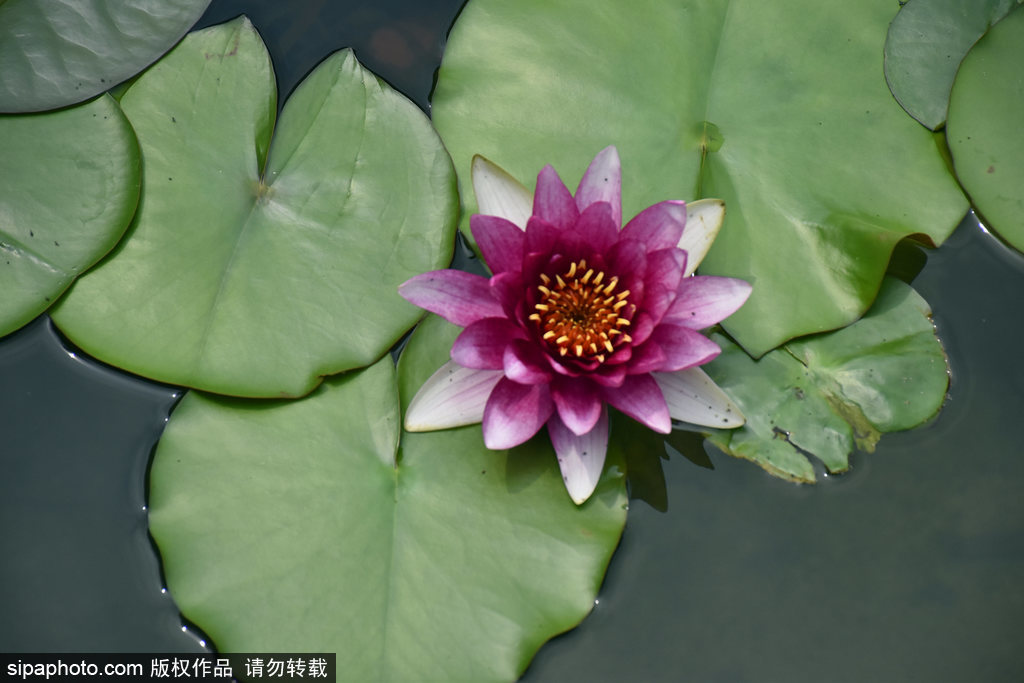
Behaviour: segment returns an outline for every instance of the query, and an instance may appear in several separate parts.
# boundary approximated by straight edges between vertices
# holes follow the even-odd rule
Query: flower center
[[[588,267],[585,258],[572,263],[564,274],[556,274],[554,280],[546,274],[539,275],[542,283],[536,286],[540,296],[529,319],[537,323],[544,339],[563,357],[571,353],[580,358],[604,361],[607,354],[613,352],[618,344],[631,342],[631,337],[619,328],[630,326],[630,320],[620,315],[629,303],[629,290],[615,291],[620,279],[616,275],[605,281],[605,273]]]

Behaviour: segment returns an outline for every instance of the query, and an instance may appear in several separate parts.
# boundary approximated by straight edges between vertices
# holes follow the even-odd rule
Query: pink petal
[[[656,432],[667,433],[671,432],[671,420],[666,402],[655,380],[649,375],[628,375],[620,388],[603,388],[603,392],[608,403],[627,415],[644,424]]]
[[[640,212],[622,229],[622,238],[637,240],[645,244],[648,251],[653,251],[678,246],[680,238],[684,233],[687,215],[685,202],[670,200],[655,204]]]
[[[423,384],[408,406],[405,417],[405,429],[412,432],[444,429],[477,423],[482,420],[486,402],[494,387],[503,376],[500,371],[475,370],[462,367],[452,361],[448,361]]]
[[[614,388],[621,386],[626,376],[626,370],[627,366],[624,362],[623,364],[613,365],[604,364],[599,370],[591,375],[591,379],[602,386]]]
[[[603,404],[600,393],[595,385],[585,377],[574,378],[556,377],[552,383],[551,392],[558,414],[564,424],[576,435],[583,435],[591,431],[600,416]]]
[[[538,175],[533,206],[533,215],[542,219],[560,229],[568,229],[574,225],[579,215],[574,199],[552,166],[548,165],[544,167]]]
[[[543,218],[532,216],[527,223],[525,251],[529,254],[543,254],[547,255],[558,245],[560,229]]]
[[[654,331],[649,342],[658,344],[666,356],[664,363],[654,370],[667,372],[681,370],[709,362],[721,353],[721,348],[715,343],[698,332],[679,325],[662,324]]]
[[[561,472],[569,495],[576,504],[580,505],[590,497],[600,479],[606,457],[609,431],[607,408],[602,408],[600,415],[593,429],[583,435],[577,435],[564,425],[556,414],[547,423],[550,437],[557,456]]]
[[[509,271],[517,271],[521,270],[525,238],[524,232],[514,224],[500,217],[475,214],[470,217],[470,227],[484,260],[494,274]]]
[[[740,410],[729,398],[707,375],[702,369],[695,367],[672,373],[656,373],[652,375],[660,387],[665,398],[672,418],[698,425],[720,428],[735,428],[744,424],[745,419]]]
[[[576,224],[576,229],[580,238],[580,242],[590,250],[603,253],[619,240],[618,224],[614,221],[613,212],[613,207],[604,201],[591,204],[583,210]]]
[[[606,254],[610,275],[619,276],[621,283],[615,291],[618,293],[628,289],[631,293],[629,301],[636,303],[643,300],[644,287],[643,283],[647,268],[647,252],[643,243],[633,240],[620,239]]]
[[[622,223],[621,206],[621,166],[619,156],[615,146],[609,146],[596,155],[582,178],[575,194],[576,205],[581,214],[589,206],[597,202],[608,202],[611,207],[611,216],[617,232]]]
[[[466,327],[454,341],[451,351],[451,359],[463,367],[476,369],[499,370],[503,369],[503,355],[506,347],[516,338],[525,338],[525,333],[516,325],[506,318],[486,318],[475,322]]]
[[[464,327],[478,320],[489,317],[501,317],[503,313],[500,302],[492,295],[487,277],[450,269],[428,272],[414,277],[399,286],[398,291],[401,296],[416,306],[437,314],[456,325]]]
[[[745,281],[739,279],[713,276],[693,276],[682,280],[678,289],[675,300],[664,316],[663,321],[681,325],[696,330],[703,329],[724,320],[739,308],[748,299],[753,287]]]
[[[645,312],[636,315],[632,320],[632,326],[624,330],[631,335],[633,345],[637,346],[644,343],[650,336],[656,327],[656,323],[652,317]]]
[[[659,250],[647,255],[648,268],[645,280],[645,291],[643,309],[655,322],[660,322],[662,318],[676,297],[686,260],[686,252],[674,247],[667,249]]]
[[[533,342],[526,340],[515,340],[505,348],[503,358],[503,367],[505,375],[512,381],[522,384],[534,384],[550,382],[553,375],[544,353],[537,348]]]
[[[472,161],[471,171],[473,188],[476,197],[478,210],[480,214],[502,217],[510,221],[520,229],[524,229],[532,209],[532,198],[528,189],[505,171],[482,156],[476,155]]]
[[[554,412],[554,407],[547,384],[522,385],[503,377],[498,381],[487,402],[483,415],[482,426],[484,441],[487,448],[494,450],[508,449],[523,443],[532,437],[548,420]]]
[[[663,369],[668,358],[666,353],[656,341],[650,340],[639,346],[633,347],[633,355],[628,365],[627,373],[633,375],[644,374]]]
[[[521,274],[516,271],[504,271],[493,276],[489,282],[492,296],[498,300],[507,318],[514,319],[517,310],[525,295],[525,291]]]

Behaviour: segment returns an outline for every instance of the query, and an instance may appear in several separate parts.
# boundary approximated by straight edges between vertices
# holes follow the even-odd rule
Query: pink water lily
[[[432,271],[409,279],[398,290],[405,299],[464,328],[453,344],[450,360],[423,385],[406,412],[406,428],[416,432],[482,422],[484,443],[490,449],[506,449],[527,441],[546,425],[570,496],[579,505],[591,495],[601,475],[608,445],[608,404],[660,433],[669,433],[673,419],[726,429],[744,424],[740,411],[698,366],[716,358],[721,349],[699,331],[726,319],[746,301],[752,287],[740,279],[692,275],[721,226],[725,206],[718,200],[660,202],[644,210],[621,228],[621,167],[616,147],[608,147],[595,156],[573,196],[550,165],[539,173],[534,196],[508,173],[479,156],[473,160],[473,183],[481,213],[471,216],[470,228],[492,278],[454,270]]]

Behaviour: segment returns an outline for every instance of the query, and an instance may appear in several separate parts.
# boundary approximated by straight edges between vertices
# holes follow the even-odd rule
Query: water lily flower
[[[546,425],[571,499],[579,505],[591,495],[603,470],[609,435],[608,404],[659,433],[670,433],[673,419],[727,429],[744,423],[740,411],[700,368],[722,350],[699,331],[719,322],[743,305],[752,287],[740,279],[692,275],[721,226],[725,205],[718,200],[663,201],[642,211],[621,228],[621,164],[615,146],[602,150],[591,163],[573,196],[550,164],[539,173],[534,196],[516,180],[483,157],[473,158],[473,184],[481,213],[471,216],[470,227],[483,258],[493,274],[492,278],[450,269],[424,273],[405,282],[398,291],[407,300],[464,328],[452,346],[451,359],[426,381],[409,405],[404,426],[411,431],[425,431],[481,422],[485,446],[504,450],[525,442]]]

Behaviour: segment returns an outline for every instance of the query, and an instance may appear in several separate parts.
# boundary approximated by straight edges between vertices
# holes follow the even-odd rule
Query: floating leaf
[[[844,326],[861,315],[875,297],[895,243],[910,233],[937,244],[946,238],[968,209],[930,134],[900,110],[881,76],[884,33],[896,7],[891,0],[826,3],[815,0],[650,0],[631,2],[473,0],[465,6],[451,33],[433,99],[433,116],[467,188],[472,155],[481,153],[524,182],[532,182],[541,166],[550,162],[572,187],[595,152],[616,143],[624,163],[624,216],[663,199],[719,197],[727,202],[727,218],[701,272],[745,278],[755,284],[751,300],[725,324],[747,350],[758,356],[791,337]],[[464,196],[466,216],[476,210],[471,197]]]
[[[901,8],[889,28],[885,46],[885,75],[892,93],[909,114],[933,131],[945,123],[951,88],[960,63],[971,47],[990,27],[1004,17],[1021,0],[909,0]]]
[[[0,112],[25,112],[57,108],[86,100],[133,76],[170,49],[201,16],[211,0],[13,0],[0,1]]]
[[[1024,93],[1024,8],[1015,11],[994,27],[977,43],[964,60],[956,79],[951,96],[947,136],[957,175],[979,211],[992,228],[1019,250],[1024,251]]]
[[[741,407],[748,421],[738,430],[713,432],[711,441],[729,454],[751,460],[776,476],[808,483],[816,481],[809,455],[819,459],[832,474],[848,470],[848,456],[855,447],[871,452],[882,433],[910,429],[935,415],[941,407],[949,383],[945,355],[929,319],[930,307],[909,285],[887,277],[873,307],[863,318],[842,330],[793,341],[755,361],[720,334],[715,339],[724,348],[723,354],[707,367],[709,373]]]
[[[226,651],[336,651],[339,670],[351,681],[511,681],[519,676],[543,641],[579,622],[591,610],[599,583],[624,526],[626,497],[621,468],[610,470],[589,502],[578,509],[566,494],[553,453],[540,439],[508,453],[485,450],[479,426],[399,437],[399,405],[394,365],[389,357],[369,368],[325,381],[313,394],[299,401],[259,402],[189,393],[174,412],[157,449],[151,473],[150,525],[161,552],[169,588],[181,610]],[[438,335],[436,318],[413,337],[402,360],[401,387],[416,387],[439,365],[453,336],[452,329]]]
[[[415,106],[363,69],[349,50],[333,54],[314,70],[287,102],[271,143],[276,97],[269,55],[251,24],[244,18],[193,34],[135,82],[120,101],[138,135],[145,164],[145,181],[138,215],[125,241],[106,261],[80,280],[55,311],[55,322],[77,345],[101,360],[151,378],[228,394],[255,396],[298,396],[309,392],[323,376],[374,362],[415,322],[421,313],[397,295],[397,285],[416,274],[446,265],[451,256],[457,200],[452,164],[426,117]]]
[[[112,97],[104,96],[86,104],[46,114],[0,116],[0,139],[4,140],[0,163],[0,293],[0,336],[11,333],[43,312],[78,276],[115,246],[129,224],[139,199],[140,171],[138,146],[131,128]]]

